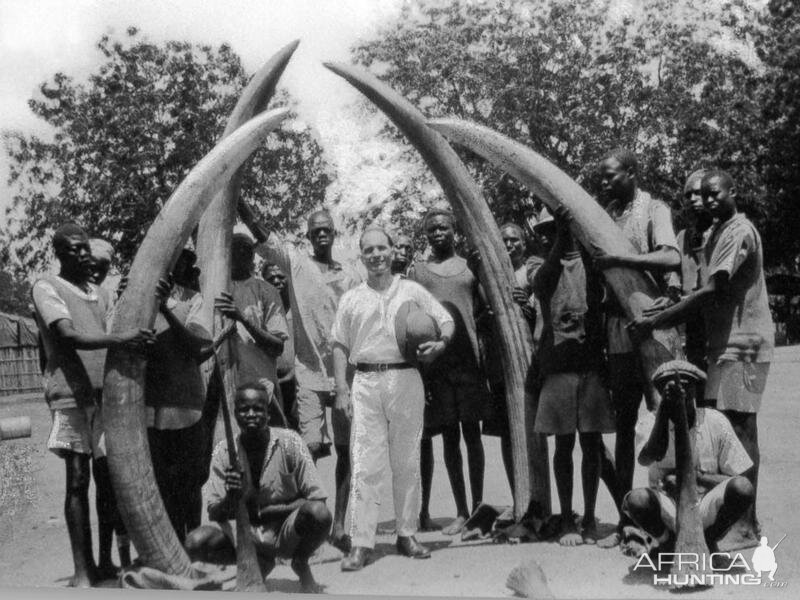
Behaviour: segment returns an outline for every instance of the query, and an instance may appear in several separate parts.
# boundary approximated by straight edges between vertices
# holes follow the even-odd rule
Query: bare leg
[[[502,459],[508,482],[513,496],[514,486],[514,472],[513,467],[512,446],[510,434],[507,432],[500,437],[501,453]]]
[[[584,514],[582,524],[583,528],[582,536],[585,543],[596,543],[597,535],[595,519],[595,511],[601,464],[601,459],[603,451],[602,435],[598,432],[579,433],[579,437],[582,453],[581,471],[584,505]]]
[[[669,535],[667,528],[661,516],[661,508],[655,492],[648,488],[638,488],[629,493],[623,503],[623,510],[628,517],[632,519],[635,524],[658,541],[663,543]]]
[[[98,541],[99,547],[98,576],[102,579],[112,579],[118,575],[119,568],[113,563],[111,554],[114,530],[118,520],[116,504],[110,478],[107,458],[97,458],[92,461],[93,471],[96,490],[96,507],[98,519]]]
[[[434,531],[442,528],[432,520],[430,516],[429,509],[434,469],[433,444],[431,438],[423,436],[420,447],[420,465],[421,487],[421,509],[419,517],[419,527],[420,531]]]
[[[635,427],[638,417],[638,412],[644,392],[644,384],[642,380],[640,364],[634,353],[628,354],[613,354],[609,356],[609,368],[611,384],[611,393],[616,413],[616,438],[614,458],[614,464],[616,471],[616,492],[612,494],[617,503],[632,489],[635,458]],[[602,540],[598,540],[598,547],[609,548],[619,544],[624,526],[631,524],[629,516],[622,510],[616,531]],[[603,471],[605,475],[604,480],[608,485],[608,461],[604,460]]]
[[[600,479],[607,488],[613,499],[619,515],[621,515],[621,506],[623,498],[619,493],[620,487],[617,479],[615,465],[613,456],[605,444],[603,444],[601,438],[600,459]]]
[[[90,524],[88,491],[91,474],[90,469],[90,456],[67,451],[64,455],[66,470],[66,490],[64,510],[74,563],[74,574],[70,582],[70,586],[87,588],[92,586],[96,579],[96,568],[93,557],[91,529]]]
[[[295,529],[301,540],[297,547],[293,556],[291,565],[294,572],[298,575],[302,593],[316,593],[322,591],[314,579],[308,561],[311,556],[324,541],[331,526],[332,518],[324,502],[316,501],[307,501],[300,509],[295,522]]]
[[[344,445],[335,445],[337,459],[335,477],[336,493],[334,507],[333,527],[331,535],[331,543],[345,554],[350,551],[351,541],[345,531],[345,522],[348,498],[350,493],[351,471],[349,447]]]
[[[758,441],[757,418],[757,413],[749,413],[734,411],[723,411],[730,422],[737,436],[753,462],[753,466],[742,474],[751,482],[753,489],[753,501],[742,520],[748,525],[749,533],[756,538],[760,533],[760,526],[757,519],[756,508],[758,477],[760,462],[760,453]]]
[[[564,546],[576,546],[582,544],[583,542],[573,518],[572,509],[573,479],[573,465],[572,456],[575,440],[575,433],[570,434],[556,435],[556,446],[554,456],[554,472],[561,513],[561,536],[558,542]]]
[[[750,509],[755,498],[755,490],[751,483],[746,477],[737,476],[730,479],[726,484],[723,503],[718,512],[715,522],[705,530],[705,535],[710,546],[715,546],[717,541],[722,538],[735,522]]]
[[[444,460],[454,497],[457,513],[456,518],[442,531],[447,535],[457,535],[470,515],[466,497],[466,486],[463,473],[463,461],[460,446],[460,427],[457,423],[443,427],[442,431],[444,450]]]
[[[485,455],[481,437],[480,422],[474,422],[462,423],[462,430],[467,450],[468,467],[472,500],[472,511],[474,511],[482,501],[484,480],[485,464]]]

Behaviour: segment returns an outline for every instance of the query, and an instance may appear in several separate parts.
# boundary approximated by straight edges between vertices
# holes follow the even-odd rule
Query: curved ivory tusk
[[[235,220],[240,184],[241,167],[237,173],[214,198],[200,220],[197,241],[197,253],[202,295],[209,302],[204,302],[199,317],[199,321],[210,333],[215,331],[213,299],[230,287],[230,252],[232,231]],[[278,82],[300,41],[296,39],[276,53],[252,78],[243,91],[229,118],[221,139],[227,137],[256,114],[264,110],[274,94]],[[250,210],[243,205],[243,210]]]
[[[443,137],[426,125],[423,115],[405,99],[373,76],[352,66],[325,63],[326,67],[356,87],[385,113],[416,147],[440,183],[471,243],[480,252],[483,275],[481,282],[487,294],[500,334],[499,339],[503,362],[513,454],[515,483],[514,498],[515,518],[520,519],[528,507],[529,500],[536,500],[545,511],[550,512],[549,470],[546,437],[532,433],[526,440],[526,413],[533,413],[525,409],[524,381],[530,364],[531,348],[522,330],[524,321],[510,293],[514,285],[511,263],[488,205],[458,156]],[[533,415],[527,414],[529,425]]]
[[[205,300],[197,319],[209,333],[219,333],[224,327],[220,318],[215,318],[213,299],[219,296],[221,292],[230,290],[231,257],[231,244],[239,197],[242,166],[215,197],[200,219],[197,241],[197,251],[202,296]],[[241,95],[229,118],[221,139],[225,139],[256,114],[264,110],[272,97],[280,78],[299,43],[294,41],[280,50],[253,76]],[[227,340],[219,347],[214,360],[208,361],[204,367],[204,379],[209,380],[215,367],[226,395],[218,401],[231,404],[237,383],[235,349]],[[237,542],[237,588],[241,591],[265,591],[263,580],[252,544]],[[237,519],[237,540],[247,540],[244,528],[249,526],[241,519]],[[239,211],[250,211],[242,201]]]
[[[138,553],[144,564],[170,574],[192,576],[191,565],[170,524],[161,501],[150,461],[146,435],[146,416],[143,396],[145,359],[123,347],[109,348],[104,381],[103,418],[107,439],[107,452],[112,481],[121,514]],[[158,279],[167,275],[175,258],[187,240],[200,216],[213,197],[228,181],[240,165],[257,149],[269,132],[278,126],[288,114],[288,109],[277,109],[252,119],[209,152],[187,176],[156,217],[138,251],[131,267],[128,286],[119,300],[113,330],[117,334],[134,329],[153,327],[156,311],[155,288]]]
[[[608,214],[584,189],[565,173],[535,151],[487,127],[456,119],[438,119],[429,121],[429,125],[450,140],[471,150],[514,177],[529,188],[554,212],[561,204],[569,210],[572,216],[571,230],[586,249],[596,247],[610,254],[631,254],[636,253],[629,240],[619,234],[619,229]],[[638,271],[625,268],[610,268],[603,273],[629,319],[638,318],[660,293],[653,279]],[[676,329],[654,331],[654,337],[644,341],[640,345],[643,367],[648,379],[659,365],[668,360],[683,357],[680,340]]]

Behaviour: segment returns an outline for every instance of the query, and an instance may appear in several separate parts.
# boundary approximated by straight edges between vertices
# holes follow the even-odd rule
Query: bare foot
[[[615,531],[604,538],[597,540],[597,547],[605,549],[609,549],[615,547],[619,545],[621,540],[620,534],[616,531]]]
[[[308,563],[303,561],[292,561],[291,565],[292,569],[298,576],[302,593],[307,593],[314,594],[322,592],[322,586],[316,583]]]
[[[432,520],[429,514],[425,513],[421,513],[419,517],[419,531],[426,532],[442,530],[442,526]]]
[[[584,519],[581,524],[581,532],[583,543],[590,545],[596,544],[598,540],[598,533],[595,519],[592,519],[588,522]]]
[[[83,588],[91,588],[94,583],[93,579],[86,573],[77,573],[72,576],[67,584],[68,587]]]
[[[453,536],[459,534],[463,529],[467,519],[461,516],[458,516],[448,525],[444,528],[443,528],[442,532],[444,535]]]
[[[562,546],[566,546],[571,547],[578,546],[583,544],[583,539],[578,530],[577,526],[574,521],[571,514],[568,516],[562,518],[561,535],[559,539],[559,544]]]

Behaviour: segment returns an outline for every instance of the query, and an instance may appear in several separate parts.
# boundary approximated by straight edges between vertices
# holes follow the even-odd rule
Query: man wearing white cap
[[[342,562],[342,570],[353,571],[361,569],[367,562],[374,546],[383,475],[387,462],[391,465],[398,551],[412,558],[427,558],[431,553],[415,539],[421,502],[419,449],[423,423],[424,395],[422,380],[417,369],[401,352],[395,328],[396,315],[404,303],[412,301],[433,318],[440,331],[440,337],[420,344],[413,358],[429,363],[443,352],[454,331],[454,322],[448,312],[420,285],[391,273],[393,242],[383,229],[370,228],[363,233],[360,241],[361,258],[368,272],[368,280],[344,294],[338,308],[332,331],[334,370],[336,385],[336,408],[350,415],[352,420],[351,446],[352,477],[349,503],[352,549]],[[347,361],[357,368],[351,389],[347,381]]]

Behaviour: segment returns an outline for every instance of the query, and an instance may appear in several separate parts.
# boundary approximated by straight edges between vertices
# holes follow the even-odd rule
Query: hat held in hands
[[[417,365],[417,349],[422,343],[439,339],[440,333],[438,325],[432,317],[423,311],[417,303],[409,300],[403,303],[398,310],[395,320],[395,334],[400,352],[408,363]]]

